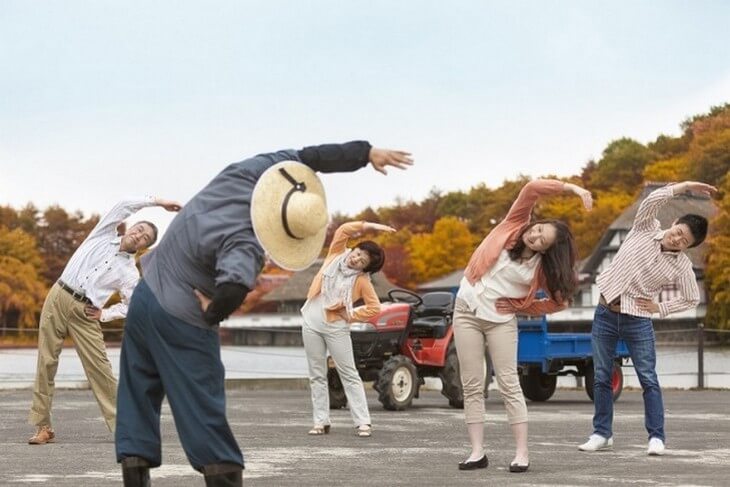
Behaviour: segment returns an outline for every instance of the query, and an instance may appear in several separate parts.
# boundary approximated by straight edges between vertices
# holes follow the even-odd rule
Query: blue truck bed
[[[555,365],[583,361],[592,360],[591,333],[549,333],[546,319],[542,318],[533,320],[518,320],[519,335],[518,346],[518,364],[540,364],[542,373],[547,373],[554,369]],[[629,356],[627,346],[623,340],[618,341],[616,353],[616,358],[624,358]]]

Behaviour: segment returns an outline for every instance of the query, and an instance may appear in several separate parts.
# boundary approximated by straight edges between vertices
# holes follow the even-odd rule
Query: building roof
[[[647,182],[644,187],[638,199],[623,212],[608,228],[592,253],[584,262],[581,272],[594,273],[605,255],[609,251],[618,249],[609,247],[609,243],[617,232],[630,230],[641,202],[653,191],[667,184],[663,183]],[[710,197],[692,193],[678,195],[668,201],[659,211],[658,218],[663,228],[669,228],[675,220],[685,214],[692,213],[700,215],[710,219],[717,213],[718,209]],[[703,243],[697,247],[687,250],[686,253],[692,262],[694,269],[704,269],[704,257],[707,250],[707,244]]]
[[[293,274],[286,283],[278,287],[263,297],[263,301],[305,301],[310,285],[319,271],[325,259],[319,259],[306,269]],[[390,282],[382,272],[378,272],[371,277],[376,293],[381,300],[386,299],[388,291],[398,287],[394,283]]]
[[[458,288],[464,274],[464,269],[459,269],[439,278],[422,284],[418,286],[418,290],[428,290],[445,289]]]

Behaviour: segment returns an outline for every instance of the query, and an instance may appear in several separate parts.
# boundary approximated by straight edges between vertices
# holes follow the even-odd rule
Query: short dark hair
[[[695,242],[687,248],[692,248],[698,246],[705,240],[708,229],[708,222],[705,217],[695,214],[685,214],[676,221],[676,224],[685,224],[689,229]]]
[[[143,220],[135,223],[135,225],[140,224],[145,224],[149,226],[152,230],[152,239],[150,243],[147,247],[148,248],[155,244],[157,240],[158,236],[158,228],[152,223],[149,221]]]
[[[370,260],[369,264],[362,271],[373,274],[381,270],[385,261],[385,254],[383,250],[379,245],[372,241],[366,240],[358,243],[355,247],[368,253]]]

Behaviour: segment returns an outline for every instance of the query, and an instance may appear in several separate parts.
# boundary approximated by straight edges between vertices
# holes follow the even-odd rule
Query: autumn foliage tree
[[[656,156],[650,149],[638,142],[628,138],[622,138],[612,142],[604,149],[602,157],[593,173],[589,182],[591,189],[600,190],[612,190],[616,189],[626,192],[632,191],[642,183],[642,174],[645,166],[654,160]]]
[[[707,241],[709,249],[705,277],[709,297],[708,316],[708,321],[719,328],[730,329],[730,176],[725,176],[720,187],[719,213],[711,223],[711,232]]]
[[[417,282],[423,282],[464,267],[467,263],[478,241],[476,237],[470,232],[465,222],[455,217],[443,217],[436,222],[432,233],[414,234],[406,246],[410,256],[413,275]]]
[[[37,326],[37,320],[49,286],[57,280],[70,257],[99,219],[95,216],[86,220],[81,213],[70,214],[58,206],[49,207],[43,213],[31,203],[17,210],[7,206],[0,207],[0,325],[4,331],[8,328]]]
[[[4,333],[6,328],[25,327],[34,327],[47,289],[38,272],[45,266],[37,249],[35,239],[20,229],[9,230],[5,227],[0,226],[0,325]]]
[[[643,176],[644,181],[665,182],[681,181],[686,180],[690,177],[690,171],[689,162],[686,155],[682,155],[666,159],[659,160],[644,167]]]
[[[408,288],[414,288],[418,283],[413,269],[411,256],[408,247],[413,235],[409,229],[405,228],[394,233],[378,233],[370,238],[380,245],[384,250],[386,257],[382,271],[392,282],[398,286]]]
[[[730,169],[730,116],[728,116],[728,127],[719,125],[716,131],[709,133],[702,133],[694,138],[687,155],[690,177],[695,180],[713,182],[717,184],[723,179]]]
[[[41,253],[46,263],[46,268],[43,275],[49,282],[53,282],[59,278],[67,262],[98,221],[98,215],[85,220],[83,214],[79,212],[70,214],[58,206],[51,206],[45,210],[38,222],[36,230],[36,236]]]

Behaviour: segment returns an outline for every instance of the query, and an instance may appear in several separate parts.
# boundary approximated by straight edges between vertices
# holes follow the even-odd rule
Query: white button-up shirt
[[[521,298],[528,295],[535,272],[540,259],[540,253],[535,253],[529,260],[522,262],[514,261],[510,258],[508,250],[502,249],[497,261],[483,277],[472,286],[465,276],[461,281],[457,297],[465,301],[470,309],[474,311],[478,318],[495,323],[504,323],[513,319],[515,315],[498,313],[496,309],[496,300],[503,297],[510,298]]]
[[[60,278],[66,285],[89,298],[93,305],[102,310],[100,321],[105,322],[125,317],[133,291],[140,278],[139,273],[135,265],[134,255],[120,250],[121,237],[117,236],[117,226],[125,219],[142,208],[154,205],[154,198],[147,197],[143,199],[129,199],[120,202],[105,215],[78,248],[67,264]],[[105,304],[113,293],[118,291],[121,296],[121,302],[104,309]]]

